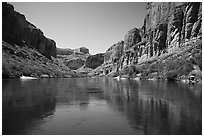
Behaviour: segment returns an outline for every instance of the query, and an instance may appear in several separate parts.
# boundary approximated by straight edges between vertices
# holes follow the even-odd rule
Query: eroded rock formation
[[[22,46],[26,46],[37,49],[39,52],[48,58],[51,59],[51,56],[56,57],[56,45],[55,41],[45,37],[43,34],[43,32],[35,26],[26,20],[25,16],[15,11],[13,6],[10,4],[3,2],[2,5],[2,37],[3,41],[13,44],[16,44]]]
[[[57,48],[57,56],[61,61],[65,63],[65,65],[69,67],[69,68],[73,70],[77,70],[78,69],[84,65],[87,59],[90,55],[89,53],[89,49],[85,47],[81,47],[76,49],[62,48]]]
[[[162,55],[167,56],[166,58],[171,54],[175,53],[179,49],[185,50],[185,47],[189,47],[194,42],[198,43],[197,47],[200,48],[200,43],[202,36],[202,3],[200,2],[149,2],[146,7],[147,13],[145,17],[143,26],[139,29],[135,28],[129,31],[125,36],[123,41],[113,45],[106,52],[104,56],[104,64],[96,70],[90,73],[90,75],[119,75],[119,73],[123,73],[126,68],[129,68],[129,75],[131,71],[135,72],[135,70],[130,70],[131,66],[137,66],[143,62],[148,62],[149,60],[162,57]],[[200,55],[200,51],[198,54]]]
[[[114,63],[118,61],[121,57],[123,53],[124,47],[124,41],[122,41],[118,42],[119,43],[113,45],[105,52],[104,59],[104,63]]]

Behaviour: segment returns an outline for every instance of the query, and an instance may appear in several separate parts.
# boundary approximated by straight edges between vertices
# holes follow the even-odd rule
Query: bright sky
[[[146,14],[145,3],[138,2],[130,3],[131,2],[125,3],[118,2],[110,3],[99,2],[95,3],[83,3],[79,2],[75,3],[67,2],[58,2],[60,3],[52,2],[37,2],[39,3],[29,2],[25,3],[19,2],[13,2],[10,4],[14,5],[15,10],[26,16],[27,20],[43,31],[45,36],[52,39],[57,43],[57,47],[64,48],[72,48],[70,49],[78,48],[82,46],[88,47],[91,54],[102,53],[106,51],[110,46],[124,39],[125,34],[131,29],[135,27],[139,28],[143,25],[143,21]]]

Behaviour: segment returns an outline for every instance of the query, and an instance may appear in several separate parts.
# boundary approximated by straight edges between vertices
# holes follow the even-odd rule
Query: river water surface
[[[110,134],[116,135],[123,134],[202,134],[202,91],[201,86],[193,86],[186,84],[171,83],[147,81],[123,80],[118,81],[111,78],[74,78],[70,79],[53,79],[21,80],[3,80],[2,85],[2,107],[3,111],[2,116],[2,130],[3,134],[64,134],[87,134],[103,135]]]

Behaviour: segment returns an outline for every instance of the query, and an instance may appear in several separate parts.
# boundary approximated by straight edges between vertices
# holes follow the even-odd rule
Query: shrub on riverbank
[[[198,69],[202,70],[202,41],[198,40],[199,41],[188,43],[186,46],[186,47],[181,48],[180,51],[176,52],[172,54],[165,54],[161,57],[157,57],[159,58],[156,60],[148,61],[141,64],[137,64],[136,66],[132,67],[133,66],[129,67],[129,71],[133,68],[134,68],[134,74],[129,73],[129,74],[134,75],[140,73],[141,73],[141,77],[144,79],[148,79],[154,77],[156,77],[156,79],[177,80],[184,76],[186,77],[190,76],[188,75],[195,69],[196,65]]]

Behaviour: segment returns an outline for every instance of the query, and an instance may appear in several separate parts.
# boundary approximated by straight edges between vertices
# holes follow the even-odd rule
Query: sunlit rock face
[[[16,44],[20,46],[27,46],[33,48],[34,48],[40,52],[42,54],[48,58],[51,59],[51,56],[56,57],[56,45],[55,41],[45,37],[42,31],[32,24],[26,20],[25,16],[15,11],[13,6],[11,4],[3,3],[2,4],[2,37],[3,41],[13,44]]]
[[[139,48],[137,44],[136,47],[140,49],[138,51],[142,53],[145,57],[160,56],[161,54],[176,48],[177,46],[182,45],[185,40],[191,40],[191,39],[196,37],[201,36],[202,32],[201,26],[202,22],[202,7],[201,3],[197,2],[162,2],[156,3],[158,2],[154,2],[152,3],[148,3],[146,7],[147,13],[147,14],[144,20],[144,24],[140,30],[143,31],[139,34],[141,35],[143,44]]]
[[[184,44],[185,41],[194,38],[201,36],[202,32],[201,26],[202,22],[202,4],[198,2],[176,2],[178,3],[170,2],[157,3],[153,2],[155,3],[148,3],[146,8],[147,10],[147,14],[145,18],[143,27],[142,28],[143,33],[142,38],[142,39],[147,41],[144,45],[145,49],[146,52],[142,52],[148,57],[151,57],[156,55],[160,55],[165,52],[170,52],[175,49],[180,45]]]
[[[195,39],[198,40],[202,37],[202,2],[151,2],[146,4],[146,9],[147,13],[144,18],[144,22],[142,28],[134,28],[128,31],[124,38],[124,42],[119,42],[110,47],[106,52],[104,56],[104,63],[101,67],[101,69],[98,69],[99,73],[94,73],[100,75],[100,71],[107,75],[111,74],[124,69],[133,65],[136,65],[142,62],[148,61],[149,59],[157,57],[161,57],[162,55],[169,54],[176,52],[179,48],[183,47],[185,50],[185,46],[188,45],[188,42],[193,42]]]

